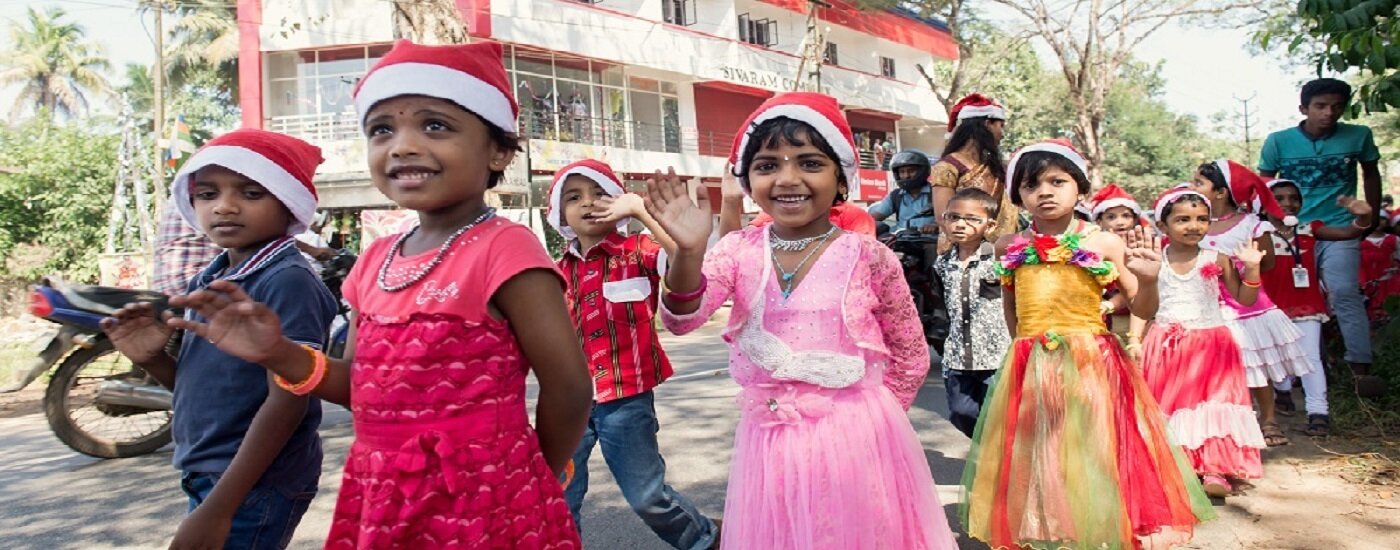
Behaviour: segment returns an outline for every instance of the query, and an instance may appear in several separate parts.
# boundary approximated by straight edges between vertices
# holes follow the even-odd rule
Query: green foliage
[[[1271,19],[1255,37],[1262,48],[1268,49],[1278,41],[1289,40],[1287,48],[1290,53],[1307,57],[1314,64],[1319,75],[1327,71],[1338,73],[1357,72],[1359,85],[1352,109],[1353,117],[1362,112],[1384,112],[1390,107],[1400,107],[1400,21],[1400,0],[1301,0],[1293,17],[1285,16]]]
[[[30,280],[55,272],[77,281],[95,281],[98,267],[97,258],[103,246],[117,168],[115,160],[120,137],[116,130],[90,119],[77,123],[57,123],[44,115],[10,128],[0,128],[0,164],[19,171],[0,175],[0,278]],[[32,261],[21,261],[23,254],[15,254],[28,246],[42,250]]]
[[[167,135],[170,122],[177,115],[183,115],[191,130],[191,136],[195,145],[200,145],[215,136],[238,126],[240,113],[231,88],[224,87],[224,77],[219,68],[209,65],[188,68],[182,80],[174,87],[165,89],[165,110],[169,118],[166,123]],[[153,84],[149,66],[128,63],[126,74],[128,82],[120,88],[120,92],[125,94],[143,132],[148,134],[154,126],[150,117],[154,110],[153,101]]]

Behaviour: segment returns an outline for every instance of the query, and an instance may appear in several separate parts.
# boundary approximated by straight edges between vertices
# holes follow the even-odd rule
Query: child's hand
[[[726,163],[721,182],[721,195],[723,199],[742,201],[745,196],[744,190],[739,182],[737,177],[733,174],[733,165]]]
[[[215,513],[202,507],[198,507],[181,522],[169,547],[172,550],[219,550],[223,548],[231,528],[232,517]]]
[[[1248,267],[1258,267],[1264,256],[1264,252],[1258,248],[1257,243],[1251,240],[1243,243],[1235,250],[1235,257]]]
[[[1148,234],[1144,228],[1138,226],[1126,234],[1126,268],[1137,277],[1140,282],[1156,280],[1161,268],[1162,256],[1162,248],[1159,240]]]
[[[161,356],[174,331],[172,327],[156,317],[153,307],[148,303],[136,303],[127,305],[101,321],[101,327],[111,340],[117,350],[138,365],[150,363]]]
[[[594,212],[597,216],[592,221],[599,224],[614,224],[624,219],[637,216],[646,211],[644,201],[639,195],[627,193],[615,198],[605,197],[594,200]]]
[[[1343,195],[1338,197],[1336,203],[1339,206],[1346,209],[1355,217],[1360,218],[1368,216],[1374,212],[1367,202],[1355,199],[1356,198]]]
[[[282,339],[280,321],[276,313],[265,305],[251,299],[237,284],[222,279],[210,284],[208,289],[172,298],[171,305],[194,310],[207,321],[202,323],[179,318],[168,319],[168,323],[173,327],[192,331],[197,335],[206,339],[226,353],[256,364],[264,364],[278,347],[272,344]]]
[[[646,199],[646,207],[652,216],[675,242],[678,248],[692,250],[703,250],[708,242],[713,224],[711,213],[698,208],[690,198],[686,184],[677,178],[674,169],[669,169],[666,175],[656,172],[654,177],[647,180],[648,195]]]

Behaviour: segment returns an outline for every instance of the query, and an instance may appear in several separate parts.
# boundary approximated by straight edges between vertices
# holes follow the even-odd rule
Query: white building
[[[790,90],[798,74],[807,23],[806,0],[455,0],[472,39],[502,42],[521,109],[521,128],[530,145],[500,190],[506,207],[539,206],[551,172],[572,161],[587,157],[604,159],[629,181],[671,165],[684,176],[716,185],[737,129],[756,106],[776,91]],[[392,2],[385,0],[237,0],[241,36],[240,97],[244,125],[291,133],[323,147],[327,160],[316,177],[323,207],[372,208],[391,204],[371,186],[366,171],[365,146],[350,99],[351,87],[392,44]],[[956,44],[940,24],[893,12],[859,12],[842,0],[831,0],[832,7],[817,12],[829,57],[820,74],[822,90],[842,102],[863,153],[862,186],[852,199],[874,201],[886,193],[886,176],[877,164],[886,144],[938,152],[947,115],[915,68],[957,56]]]

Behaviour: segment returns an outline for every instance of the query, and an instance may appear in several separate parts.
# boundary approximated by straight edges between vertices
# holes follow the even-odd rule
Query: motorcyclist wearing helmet
[[[891,161],[890,168],[896,178],[897,188],[889,193],[885,198],[868,208],[868,213],[877,221],[881,221],[893,215],[897,220],[894,226],[894,230],[909,229],[928,234],[935,233],[937,229],[936,219],[930,209],[932,196],[929,181],[931,163],[927,155],[917,150],[907,149],[897,153]]]

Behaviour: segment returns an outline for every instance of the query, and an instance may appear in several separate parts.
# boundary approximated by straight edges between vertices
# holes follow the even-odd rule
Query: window
[[[770,47],[777,44],[777,22],[767,18],[755,20],[747,13],[738,16],[738,30],[740,40],[747,43]]]
[[[663,15],[665,22],[672,24],[684,26],[690,26],[696,24],[696,4],[695,0],[662,0]]]
[[[823,58],[823,63],[831,65],[839,65],[838,50],[837,44],[828,41],[825,46],[825,50]]]
[[[383,44],[315,50],[267,52],[264,65],[268,74],[267,94],[264,98],[269,129],[318,141],[337,139],[351,139],[361,134],[351,99],[351,91],[370,66],[386,53],[390,46]]]
[[[891,79],[896,78],[895,62],[892,58],[880,57],[879,59],[880,63],[881,75]]]

